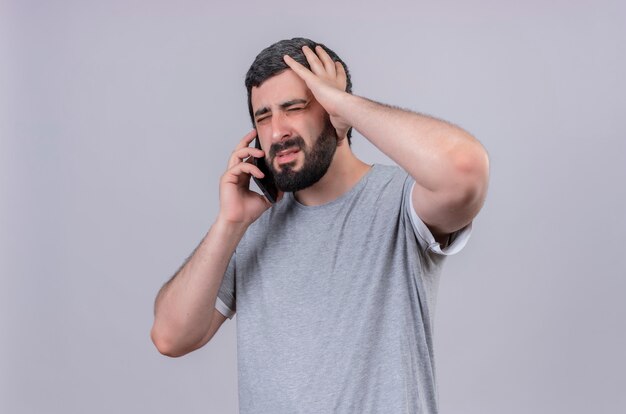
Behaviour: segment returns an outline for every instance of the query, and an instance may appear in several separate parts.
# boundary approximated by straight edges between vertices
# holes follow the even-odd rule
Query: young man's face
[[[296,191],[308,187],[321,179],[330,166],[337,144],[336,132],[329,120],[328,114],[315,99],[303,80],[288,68],[279,74],[268,79],[258,87],[253,87],[251,93],[251,102],[258,136],[266,155],[266,162],[273,174],[278,188],[284,191]]]

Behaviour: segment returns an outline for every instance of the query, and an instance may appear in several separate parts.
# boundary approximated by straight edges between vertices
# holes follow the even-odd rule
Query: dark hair
[[[336,53],[324,45],[305,38],[294,38],[279,41],[266,48],[258,54],[248,71],[245,78],[245,84],[247,91],[247,95],[248,107],[253,126],[255,126],[252,106],[251,101],[251,92],[253,87],[257,87],[270,78],[279,74],[289,68],[283,59],[283,55],[288,55],[301,64],[310,69],[306,57],[302,51],[302,46],[309,46],[313,51],[318,44],[324,49],[335,62],[340,62],[344,69],[347,77],[346,92],[351,93],[352,89],[350,74],[347,66]],[[352,127],[347,132],[348,143],[351,144],[351,137]]]

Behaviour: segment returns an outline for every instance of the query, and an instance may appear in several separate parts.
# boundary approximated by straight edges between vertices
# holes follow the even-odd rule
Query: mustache
[[[270,148],[269,155],[272,160],[278,152],[288,149],[295,148],[302,150],[305,148],[305,143],[302,137],[296,136],[289,139],[273,144]]]

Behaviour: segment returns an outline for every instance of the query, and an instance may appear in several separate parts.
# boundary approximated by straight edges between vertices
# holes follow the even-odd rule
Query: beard
[[[327,116],[324,128],[311,148],[307,148],[303,138],[299,136],[294,137],[279,143],[273,144],[270,149],[270,157],[266,160],[277,187],[282,191],[287,192],[295,192],[311,186],[320,180],[327,172],[332,160],[337,147],[337,135],[333,126]],[[297,160],[286,163],[280,165],[280,170],[274,169],[274,159],[277,153],[283,150],[293,148],[298,148],[304,155],[304,161],[302,167],[298,170],[294,170]]]

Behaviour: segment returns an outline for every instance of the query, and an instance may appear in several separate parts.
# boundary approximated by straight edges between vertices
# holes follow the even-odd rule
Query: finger
[[[224,177],[225,183],[230,183],[242,185],[246,186],[249,182],[250,176],[253,176],[260,179],[264,177],[263,172],[257,167],[250,163],[244,162],[234,166],[225,173]]]
[[[303,46],[302,50],[305,55],[310,66],[312,72],[318,75],[326,73],[326,69],[323,64],[319,57],[307,46]]]
[[[323,64],[326,72],[334,78],[336,75],[336,68],[335,63],[325,50],[318,44],[315,49],[316,54]]]
[[[264,152],[262,150],[252,147],[246,147],[235,150],[232,154],[229,160],[228,168],[232,168],[233,166],[242,162],[247,158],[252,157],[260,158],[264,156]]]
[[[341,89],[345,91],[347,87],[347,75],[343,66],[340,62],[334,62],[336,69],[337,76],[336,77],[338,83],[341,88]]]
[[[257,133],[256,129],[253,129],[253,130],[246,134],[238,144],[235,150],[236,150],[247,147],[254,139],[257,135]]]
[[[241,171],[249,175],[252,175],[257,178],[263,178],[265,175],[258,167],[251,163],[241,163],[234,167],[234,169],[240,168]]]
[[[315,76],[311,71],[288,55],[284,55],[283,59],[286,64],[301,78],[306,82],[311,80],[311,76]]]

